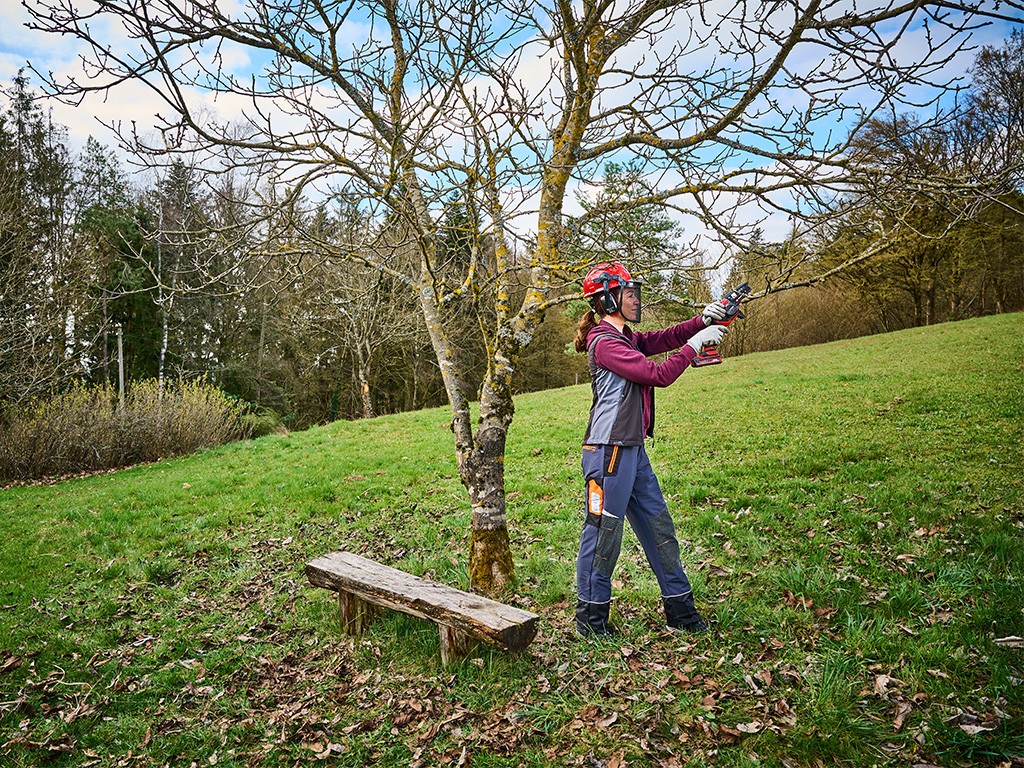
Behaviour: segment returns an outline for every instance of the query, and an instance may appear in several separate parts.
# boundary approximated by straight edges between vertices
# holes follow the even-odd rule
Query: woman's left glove
[[[726,319],[726,307],[720,302],[716,302],[707,305],[703,311],[702,316],[705,326],[710,326],[717,322],[722,321]]]

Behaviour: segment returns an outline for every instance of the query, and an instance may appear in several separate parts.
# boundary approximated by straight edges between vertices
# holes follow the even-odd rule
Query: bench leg
[[[447,665],[453,660],[472,655],[482,644],[471,635],[454,628],[439,623],[440,639],[440,652],[443,665]]]
[[[338,591],[338,597],[340,625],[342,632],[351,635],[361,635],[370,625],[376,617],[379,611],[377,606],[349,593]]]

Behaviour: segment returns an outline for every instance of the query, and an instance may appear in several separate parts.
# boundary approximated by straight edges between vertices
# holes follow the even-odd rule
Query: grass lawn
[[[303,563],[330,550],[348,549],[419,575],[466,587],[469,508],[455,471],[448,412],[442,409],[343,423],[252,441],[111,474],[0,492],[0,765],[334,765],[608,766],[1024,765],[1024,641],[1024,551],[1024,315],[1014,314],[730,360],[716,368],[689,371],[658,398],[658,435],[648,449],[677,525],[687,572],[714,631],[696,638],[664,632],[658,588],[629,532],[615,578],[613,617],[625,634],[618,642],[576,640],[573,628],[575,554],[582,517],[579,445],[591,399],[587,385],[519,397],[506,460],[510,525],[520,584],[505,600],[541,614],[540,635],[524,655],[493,653],[442,669],[435,626],[400,615],[381,620],[360,640],[339,633],[334,595],[305,583]],[[713,449],[712,435],[729,435],[727,448]]]

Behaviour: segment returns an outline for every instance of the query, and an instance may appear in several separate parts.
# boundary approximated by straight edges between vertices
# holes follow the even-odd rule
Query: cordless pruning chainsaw
[[[745,282],[729,291],[719,302],[726,310],[726,319],[713,322],[718,325],[728,326],[737,318],[745,318],[744,314],[740,309],[740,303],[751,291],[749,283]],[[718,364],[722,362],[722,358],[716,346],[706,345],[694,359],[690,365],[699,367]]]

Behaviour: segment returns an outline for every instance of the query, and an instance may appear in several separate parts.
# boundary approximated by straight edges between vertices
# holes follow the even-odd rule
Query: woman
[[[719,344],[727,328],[713,323],[726,317],[722,304],[708,304],[702,315],[662,331],[635,333],[627,324],[641,321],[641,282],[634,280],[622,264],[615,262],[596,266],[584,279],[584,294],[593,309],[582,318],[575,341],[576,350],[588,353],[592,385],[593,401],[583,447],[582,465],[586,487],[586,514],[577,562],[577,629],[583,636],[615,634],[608,621],[611,597],[611,579],[621,547],[624,523],[627,518],[638,538],[660,586],[669,629],[703,633],[709,626],[696,610],[689,582],[681,564],[674,524],[644,448],[645,436],[653,436],[655,409],[653,387],[666,387],[677,379],[706,344]],[[648,361],[648,355],[678,350],[662,363]]]

